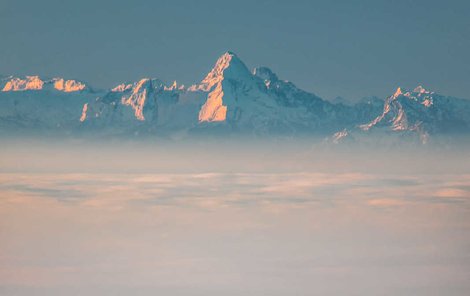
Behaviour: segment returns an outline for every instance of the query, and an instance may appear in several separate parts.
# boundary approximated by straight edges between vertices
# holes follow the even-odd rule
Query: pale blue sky
[[[340,96],[355,98],[371,95],[386,96],[398,86],[413,87],[418,84],[445,94],[469,98],[470,66],[470,1],[412,1],[408,0],[386,1],[222,1],[203,0],[199,1],[90,1],[22,1],[0,0],[0,74],[35,74],[76,78],[91,82],[95,87],[110,87],[120,82],[147,76],[157,77],[167,81],[175,79],[187,84],[199,81],[212,66],[219,55],[228,50],[236,52],[249,68],[261,65],[269,66],[282,78],[292,81],[301,87],[326,98]]]

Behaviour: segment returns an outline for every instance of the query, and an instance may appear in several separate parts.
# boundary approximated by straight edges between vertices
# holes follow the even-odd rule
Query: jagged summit
[[[163,82],[161,80],[154,78],[149,78],[145,77],[145,78],[138,79],[140,80],[134,82],[122,83],[118,85],[111,89],[111,92],[126,92],[130,90],[141,89],[146,88],[150,88],[163,86]]]
[[[191,87],[190,90],[210,91],[215,85],[223,81],[225,78],[230,79],[239,79],[245,77],[250,77],[251,73],[246,66],[238,57],[235,53],[228,51],[218,58],[213,68],[199,84]]]
[[[55,89],[64,92],[73,92],[82,91],[86,89],[87,87],[85,83],[75,80],[66,80],[63,78],[54,78],[52,79],[54,86]]]
[[[396,98],[404,94],[403,93],[403,92],[401,87],[398,87],[395,92],[392,96],[392,97]]]
[[[152,92],[153,86],[152,79],[145,78],[134,84],[129,94],[122,97],[121,101],[123,105],[131,106],[133,110],[134,108],[136,118],[141,121],[145,120],[143,112],[144,105],[149,93]]]
[[[254,75],[262,79],[267,87],[268,87],[273,83],[277,82],[279,79],[277,75],[270,69],[266,67],[258,67],[253,70],[253,75]]]
[[[368,123],[360,125],[361,130],[367,131],[375,127],[387,127],[394,131],[417,130],[422,123],[422,120],[416,119],[420,113],[419,110],[431,107],[433,103],[432,93],[426,90],[422,86],[418,86],[412,91],[405,90],[399,86],[394,94],[387,98],[385,102],[383,112],[373,120]]]
[[[281,79],[268,67],[256,67],[251,72],[235,53],[228,51],[221,55],[201,82],[187,89],[176,82],[167,84],[158,79],[143,78],[135,82],[122,83],[108,90],[92,90],[81,81],[59,78],[46,79],[36,75],[19,77],[11,76],[0,76],[0,132],[11,132],[15,130],[41,128],[51,132],[61,130],[67,133],[91,133],[100,131],[105,135],[135,135],[139,134],[171,136],[175,135],[243,133],[257,135],[304,135],[321,136],[334,134],[333,143],[372,137],[379,135],[418,136],[424,144],[431,135],[470,134],[470,101],[440,95],[426,89],[420,85],[411,90],[400,87],[385,99],[372,98],[349,104],[335,104],[297,87],[294,83]]]
[[[443,96],[434,92],[427,90],[423,86],[418,86],[411,91],[398,88],[396,92],[385,100],[382,113],[370,122],[358,126],[361,131],[368,132],[372,130],[377,131],[393,132],[398,134],[409,135],[413,134],[418,136],[422,144],[427,143],[431,135],[440,134],[449,134],[458,133],[463,131],[470,132],[470,101],[466,100]]]
[[[411,91],[407,90],[403,90],[402,88],[398,88],[394,95],[390,97],[390,98],[395,100],[402,96],[408,99],[413,100],[421,104],[426,107],[431,107],[433,104],[433,96],[436,95],[434,92],[426,90],[423,86],[420,85],[416,87]]]
[[[164,86],[164,90],[169,91],[178,90],[183,91],[185,88],[185,86],[181,84],[181,86],[176,80],[169,86]]]
[[[408,90],[401,87],[398,87],[394,94],[393,93],[392,97],[397,98],[400,96],[404,96],[409,97],[423,95],[427,94],[431,94],[435,93],[426,89],[421,85],[419,85],[412,90]]]
[[[188,91],[193,91],[208,92],[207,97],[205,102],[202,106],[199,113],[199,122],[221,122],[227,120],[227,116],[228,105],[232,106],[231,116],[235,117],[239,117],[239,111],[242,105],[249,103],[250,99],[245,95],[249,92],[252,98],[259,97],[259,86],[255,81],[255,76],[251,73],[243,62],[239,59],[237,55],[232,52],[226,52],[218,59],[213,68],[200,83],[189,88]]]
[[[44,82],[39,76],[35,75],[36,76],[15,77],[11,76],[3,81],[5,81],[4,87],[3,85],[2,91],[6,92],[11,91],[35,90],[39,90],[43,88]]]
[[[2,79],[2,84],[0,85],[2,92],[19,91],[36,91],[46,89],[54,89],[58,91],[65,92],[76,92],[85,90],[87,88],[86,84],[80,81],[74,80],[67,80],[63,78],[59,77],[54,78],[50,79],[44,79],[37,75],[29,76],[18,77],[10,76]]]
[[[422,86],[420,85],[416,87],[413,91],[417,93],[431,93]]]

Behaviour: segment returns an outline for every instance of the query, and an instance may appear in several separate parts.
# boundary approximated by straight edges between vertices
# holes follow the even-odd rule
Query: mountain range
[[[0,133],[4,135],[26,134],[37,135],[49,134],[68,135],[186,137],[202,135],[217,136],[237,135],[268,136],[296,136],[321,137],[332,143],[387,138],[412,140],[425,144],[437,136],[454,137],[468,137],[470,133],[470,100],[455,98],[434,93],[419,86],[412,90],[398,89],[389,97],[381,99],[375,97],[364,99],[354,104],[345,104],[341,100],[329,101],[301,89],[291,82],[281,79],[267,67],[260,67],[250,70],[233,52],[227,52],[220,57],[211,71],[199,83],[186,87],[175,82],[167,84],[158,79],[144,78],[138,81],[120,84],[109,90],[97,90],[80,81],[57,78],[47,79],[37,76],[0,76]]]

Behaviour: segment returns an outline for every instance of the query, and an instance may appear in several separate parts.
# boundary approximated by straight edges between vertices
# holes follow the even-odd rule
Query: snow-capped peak
[[[226,92],[222,82],[226,81],[239,83],[246,85],[254,84],[253,74],[248,69],[244,63],[232,52],[225,52],[218,60],[213,68],[201,82],[200,84],[191,86],[187,91],[199,91],[208,92],[206,101],[201,108],[199,114],[199,122],[210,122],[225,121],[227,114],[227,106],[224,100],[226,97]]]
[[[430,107],[434,104],[433,97],[433,92],[427,90],[420,85],[413,90],[413,95],[409,94],[409,97],[418,101],[423,105],[426,107]]]
[[[432,95],[434,94],[433,92],[426,90],[423,86],[419,85],[420,86],[415,87],[412,91],[406,90],[400,87],[396,90],[394,94],[389,98],[393,100],[397,99],[402,96],[407,98],[411,100],[417,101],[419,102],[426,107],[430,107],[433,103]]]
[[[136,135],[142,132],[148,134],[158,133],[162,135],[201,133],[247,133],[255,135],[277,134],[282,135],[320,134],[338,132],[331,138],[333,143],[360,140],[365,136],[396,135],[400,138],[419,135],[422,143],[426,142],[429,134],[470,132],[470,101],[439,95],[420,86],[413,88],[395,88],[385,100],[373,98],[353,104],[332,104],[313,94],[296,87],[293,83],[280,78],[267,67],[258,67],[251,72],[233,52],[225,52],[201,82],[188,89],[175,82],[166,84],[157,79],[147,78],[118,85],[110,90],[92,90],[79,81],[35,76],[0,76],[0,96],[2,103],[0,110],[0,133],[2,128],[44,125],[44,127],[59,127],[65,131],[79,126],[81,131],[103,128],[108,132],[119,134],[131,132]]]
[[[179,90],[184,90],[184,85],[179,85],[176,80],[171,84],[173,85],[169,86],[164,86],[164,90],[166,91]]]
[[[131,83],[122,83],[111,89],[111,92],[124,92],[132,88],[133,86],[133,84]]]
[[[134,109],[135,115],[137,119],[142,121],[145,120],[143,113],[143,109],[145,102],[147,99],[147,93],[151,85],[151,80],[147,78],[145,78],[136,83],[135,83],[130,94],[122,97],[121,100],[122,104],[130,106]]]
[[[75,92],[84,90],[87,86],[83,83],[79,81],[75,80],[67,80],[63,78],[56,78],[45,80],[36,75],[32,76],[18,77],[11,76],[7,79],[2,91],[5,92],[13,91],[42,90],[47,86],[52,86],[56,90],[63,92]]]
[[[425,110],[433,106],[434,102],[433,92],[426,90],[423,86],[418,86],[411,91],[405,90],[399,87],[392,96],[388,97],[384,105],[383,113],[370,122],[359,126],[362,130],[366,131],[377,126],[385,126],[394,131],[416,131],[422,134],[426,131],[416,128],[420,126],[422,121],[426,121],[428,116]]]
[[[86,86],[84,83],[76,80],[66,80],[63,78],[55,78],[52,80],[54,84],[54,88],[57,90],[65,92],[73,92],[85,90]]]
[[[40,90],[43,88],[44,82],[39,76],[27,76],[23,78],[15,77],[10,77],[10,78],[6,83],[2,90],[3,92],[14,91],[35,90]]]
[[[427,93],[431,93],[425,89],[425,88],[420,85],[416,87],[413,91],[413,92],[418,93],[422,93],[420,94]]]
[[[277,75],[270,69],[266,67],[258,67],[253,70],[253,75],[254,75],[262,79],[267,87],[269,88],[271,85],[271,84],[276,82],[280,80],[279,79]]]
[[[163,82],[157,79],[144,78],[133,84],[125,84],[119,85],[112,90],[114,92],[122,92],[124,93],[120,100],[123,105],[131,106],[134,111],[135,116],[138,120],[143,121],[145,120],[144,113],[144,107],[150,96],[160,89],[164,88]]]
[[[275,81],[279,80],[278,79],[277,75],[270,69],[266,67],[258,67],[253,70],[253,75],[257,76],[264,80]]]
[[[200,84],[192,86],[188,89],[191,91],[196,91],[196,90],[209,92],[216,84],[222,82],[226,78],[239,78],[252,75],[243,62],[239,59],[235,53],[229,51],[220,56],[213,68],[201,82]]]
[[[141,79],[135,82],[125,83],[120,84],[116,86],[109,91],[114,92],[128,92],[135,93],[143,91],[145,89],[156,89],[163,88],[164,86],[163,82],[161,80],[154,78],[141,78]]]
[[[403,95],[403,92],[401,87],[398,87],[393,96],[395,98],[399,97],[399,96]]]
[[[429,91],[422,86],[420,85],[416,87],[412,90],[413,91],[402,89],[404,88],[398,87],[397,89],[393,95],[391,96],[394,98],[398,98],[399,96],[403,96],[411,98],[413,98],[417,96],[428,94],[433,94],[433,92]]]

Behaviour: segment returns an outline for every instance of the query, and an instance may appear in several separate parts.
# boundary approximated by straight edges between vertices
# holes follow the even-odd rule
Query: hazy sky
[[[187,84],[199,81],[212,66],[219,55],[228,50],[235,51],[250,68],[261,65],[269,66],[282,78],[292,81],[303,88],[326,98],[340,97],[353,98],[371,95],[386,96],[398,86],[411,87],[419,84],[442,93],[466,98],[470,97],[468,85],[470,80],[470,1],[404,1],[261,1],[244,0],[232,1],[212,0],[190,1],[125,1],[121,0],[107,1],[86,0],[76,1],[24,1],[0,0],[0,74],[40,74],[48,76],[64,76],[90,81],[95,87],[110,87],[122,81],[135,80],[144,76],[157,77],[167,81],[175,79]]]

